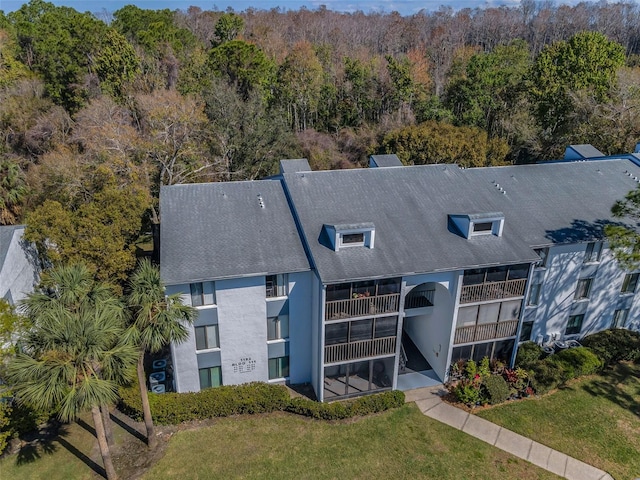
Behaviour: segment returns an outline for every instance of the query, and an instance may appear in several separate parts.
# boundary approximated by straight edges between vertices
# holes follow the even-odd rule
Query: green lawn
[[[149,479],[208,479],[212,478],[281,479],[390,479],[506,479],[549,479],[557,477],[465,434],[423,416],[413,403],[397,410],[347,423],[330,423],[284,414],[275,414],[267,416],[247,416],[222,419],[213,426],[197,430],[180,432],[173,437],[164,456],[144,478]]]
[[[526,436],[608,472],[617,480],[625,480],[640,477],[640,365],[623,364],[604,374],[573,383],[557,392],[542,398],[513,403],[478,412],[479,416]]]

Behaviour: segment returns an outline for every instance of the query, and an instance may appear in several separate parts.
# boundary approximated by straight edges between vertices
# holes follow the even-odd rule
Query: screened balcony
[[[325,347],[325,364],[335,363],[344,361],[384,355],[391,355],[395,354],[396,346],[396,336],[392,336],[343,344],[329,345]]]
[[[356,317],[367,316],[398,312],[400,296],[400,279],[395,278],[391,279],[375,280],[328,285],[326,289],[325,320],[330,321]]]
[[[497,282],[484,283],[475,285],[467,285],[462,287],[460,297],[460,303],[467,303],[503,299],[524,296],[527,278]]]
[[[476,325],[466,326],[456,328],[454,340],[454,344],[470,343],[516,336],[517,331],[518,319],[488,323],[481,323]]]

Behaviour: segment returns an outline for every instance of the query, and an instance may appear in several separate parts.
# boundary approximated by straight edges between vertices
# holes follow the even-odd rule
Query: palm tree
[[[21,352],[6,366],[6,378],[19,400],[37,409],[56,409],[59,418],[65,422],[73,420],[86,411],[91,411],[106,473],[109,480],[117,478],[111,458],[100,409],[115,402],[118,397],[118,385],[128,377],[127,372],[137,359],[137,348],[126,342],[123,306],[103,285],[94,282],[86,267],[79,265],[56,267],[48,277],[49,293],[40,292],[30,295],[24,303],[24,310],[32,324],[21,340]]]
[[[149,448],[155,448],[157,444],[154,431],[154,426],[149,403],[144,368],[144,357],[146,352],[156,353],[172,342],[180,343],[186,340],[189,335],[188,326],[192,324],[196,314],[196,310],[182,303],[180,294],[165,296],[165,288],[161,280],[159,269],[147,259],[143,259],[130,279],[130,290],[127,300],[131,314],[131,327],[129,331],[131,342],[139,347],[137,373]]]
[[[28,190],[25,183],[24,175],[19,165],[7,158],[0,160],[0,225],[10,225],[16,222],[21,212],[21,206],[27,194]]]

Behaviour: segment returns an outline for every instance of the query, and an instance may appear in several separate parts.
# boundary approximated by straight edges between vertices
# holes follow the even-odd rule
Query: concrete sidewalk
[[[524,460],[560,476],[572,480],[614,480],[608,473],[541,444],[446,403],[442,401],[441,396],[446,393],[445,388],[441,385],[437,387],[422,388],[405,392],[407,402],[414,401],[423,414],[464,432]]]

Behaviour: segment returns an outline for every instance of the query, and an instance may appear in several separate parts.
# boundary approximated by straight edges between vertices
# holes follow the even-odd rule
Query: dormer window
[[[455,232],[468,239],[474,236],[485,235],[492,235],[500,237],[502,234],[504,223],[504,214],[500,212],[490,212],[492,213],[470,214],[457,214],[448,216],[450,225],[453,226]]]
[[[359,245],[364,245],[365,237],[364,233],[360,232],[360,233],[341,234],[341,245],[348,245],[352,246]]]
[[[493,229],[493,223],[491,222],[482,222],[478,223],[474,222],[473,225],[473,232],[474,234],[478,233],[490,233]]]
[[[333,250],[337,251],[342,248],[361,247],[374,248],[375,229],[373,223],[361,223],[359,224],[352,224],[324,225],[324,229],[329,238]]]

